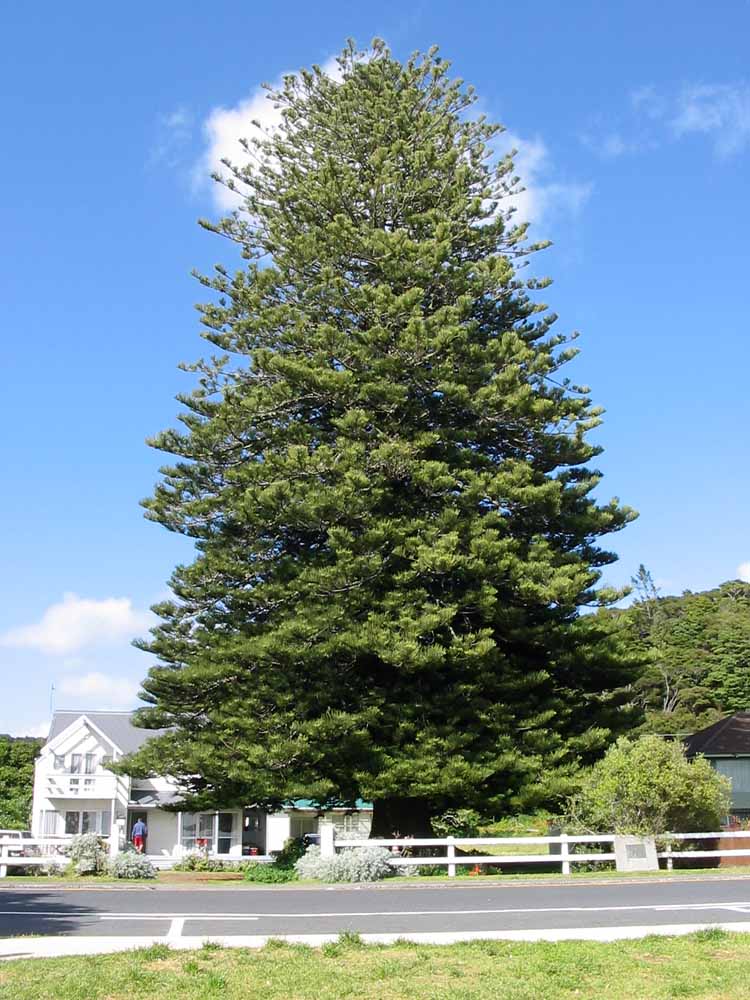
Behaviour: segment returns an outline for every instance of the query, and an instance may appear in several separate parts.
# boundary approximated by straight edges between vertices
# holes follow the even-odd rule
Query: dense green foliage
[[[602,618],[611,622],[615,634],[628,652],[641,658],[643,665],[642,673],[633,690],[637,703],[647,711],[645,729],[658,732],[689,733],[708,725],[727,713],[750,709],[750,584],[737,580],[727,582],[712,590],[694,593],[688,591],[679,596],[660,596],[647,570],[642,566],[635,581],[638,599],[626,610],[601,612]]]
[[[15,738],[8,736],[0,736],[0,829],[29,829],[33,790],[34,762],[40,751],[43,741],[36,739]]]
[[[499,816],[526,801],[559,797],[579,762],[592,761],[635,714],[622,707],[633,670],[594,616],[580,616],[580,606],[606,603],[618,595],[597,588],[602,568],[616,558],[597,543],[634,516],[616,500],[601,505],[593,496],[601,475],[588,465],[600,449],[586,440],[601,411],[560,372],[576,351],[551,328],[556,317],[530,295],[548,282],[521,278],[523,261],[535,249],[504,204],[517,188],[511,157],[497,158],[495,140],[501,128],[469,113],[475,98],[434,52],[402,64],[378,43],[365,59],[345,49],[336,82],[316,68],[288,78],[273,99],[284,114],[279,131],[245,145],[251,164],[229,170],[228,184],[243,196],[239,211],[207,227],[238,245],[244,264],[232,274],[224,265],[202,281],[218,298],[201,308],[205,337],[221,354],[193,365],[199,386],[182,400],[184,430],[160,433],[154,446],[177,456],[146,505],[150,518],[195,540],[197,557],[171,577],[174,598],[155,607],[162,622],[142,646],[160,661],[148,673],[140,725],[172,728],[126,765],[134,773],[165,770],[185,782],[191,808],[254,802],[271,806],[302,795],[323,804],[374,800],[377,833],[425,831],[430,817],[461,805]]]
[[[729,780],[717,773],[705,759],[699,757],[689,762],[681,743],[668,741],[654,734],[632,741],[621,737],[586,776],[581,789],[569,802],[568,811],[573,825],[591,832],[611,832],[627,834],[650,834],[711,831],[719,829],[728,812],[731,786]]]

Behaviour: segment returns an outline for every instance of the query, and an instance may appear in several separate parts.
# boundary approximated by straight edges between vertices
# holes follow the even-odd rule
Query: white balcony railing
[[[118,778],[114,775],[58,774],[47,776],[45,791],[46,798],[105,798],[110,799],[116,797],[117,793]]]

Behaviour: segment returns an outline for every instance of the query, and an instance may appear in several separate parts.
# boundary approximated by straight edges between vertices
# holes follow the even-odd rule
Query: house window
[[[47,837],[54,837],[57,833],[57,812],[53,810],[42,810],[42,836]]]
[[[98,816],[98,813],[94,811],[83,811],[81,814],[81,833],[94,833],[99,832],[97,828],[98,824],[97,820]]]
[[[75,774],[81,773],[81,765],[82,759],[81,754],[75,754],[75,753],[71,755],[70,773]]]
[[[55,754],[54,759],[53,766],[55,771],[60,771],[64,770],[65,766],[65,759],[64,755]]]
[[[234,814],[230,813],[220,813],[218,819],[218,838],[217,845],[219,854],[229,854],[231,849]]]
[[[214,851],[214,837],[216,814],[212,813],[193,814],[184,812],[182,820],[182,828],[181,845],[185,851],[202,850]]]
[[[298,839],[309,833],[318,833],[319,819],[317,815],[311,815],[292,815],[290,819],[290,836],[294,839]]]
[[[93,753],[87,753],[85,756],[85,774],[94,774],[96,769],[96,755]]]
[[[106,767],[107,765],[111,764],[113,759],[111,755],[104,755],[101,759],[101,763],[102,767]]]
[[[111,815],[109,810],[97,811],[66,811],[65,816],[65,833],[71,835],[90,833],[97,833],[105,836],[109,836],[111,825]]]
[[[356,812],[333,816],[333,822],[338,834],[351,839],[367,838],[370,832],[371,820],[368,813]]]

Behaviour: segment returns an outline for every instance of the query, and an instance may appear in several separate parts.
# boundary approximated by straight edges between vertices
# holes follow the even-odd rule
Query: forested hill
[[[679,596],[661,596],[647,571],[642,566],[634,582],[638,599],[627,609],[602,611],[601,616],[608,618],[625,648],[642,656],[644,665],[640,680],[633,687],[635,699],[646,711],[644,731],[688,733],[711,723],[728,712],[750,709],[750,584],[737,580],[727,582],[714,589],[695,593],[688,591]]]

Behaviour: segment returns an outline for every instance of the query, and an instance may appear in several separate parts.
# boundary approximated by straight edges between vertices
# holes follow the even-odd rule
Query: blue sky
[[[747,233],[750,228],[750,71],[747,60],[750,5],[742,0],[709,7],[702,3],[499,2],[431,3],[253,3],[104,5],[80,0],[75,4],[6,5],[0,18],[3,155],[0,161],[3,256],[0,280],[4,385],[0,399],[3,553],[0,581],[0,660],[5,680],[0,732],[40,732],[48,717],[52,683],[57,707],[128,707],[150,661],[128,643],[148,626],[148,606],[163,594],[172,566],[191,554],[185,541],[144,520],[137,501],[150,492],[160,460],[143,439],[174,421],[176,393],[191,384],[176,366],[203,351],[193,305],[202,295],[189,270],[234,261],[225,245],[196,227],[195,219],[221,209],[206,171],[217,155],[230,150],[258,109],[258,84],[301,66],[328,61],[351,35],[363,44],[378,34],[402,57],[437,42],[458,73],[476,86],[486,112],[507,126],[520,151],[519,166],[529,189],[522,204],[537,237],[555,240],[540,266],[556,280],[546,295],[565,329],[582,331],[575,374],[608,411],[597,437],[605,447],[603,496],[617,495],[642,512],[639,520],[613,540],[621,559],[607,574],[608,582],[624,584],[643,561],[667,592],[705,588],[750,572],[747,508]]]

